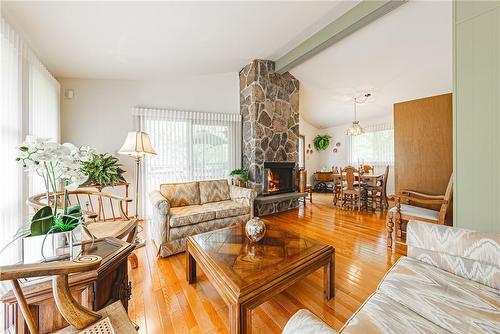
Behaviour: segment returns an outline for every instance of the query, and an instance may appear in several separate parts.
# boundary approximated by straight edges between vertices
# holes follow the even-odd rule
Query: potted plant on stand
[[[47,205],[36,212],[29,223],[19,229],[14,240],[23,237],[23,249],[28,251],[41,246],[41,255],[45,260],[47,254],[49,257],[61,255],[61,250],[69,250],[70,256],[74,255],[73,248],[74,236],[72,232],[77,227],[82,225],[83,217],[82,208],[78,205],[68,205],[68,191],[75,190],[81,184],[87,180],[87,175],[81,170],[82,162],[90,159],[92,151],[89,147],[77,147],[70,143],[60,144],[45,139],[28,136],[22,146],[19,147],[19,154],[16,159],[28,172],[34,173],[43,178],[45,188]],[[62,184],[64,193],[59,192]],[[49,237],[51,242],[46,242]]]
[[[93,186],[100,190],[105,187],[109,186],[113,186],[118,183],[126,181],[123,175],[125,170],[121,169],[122,165],[118,163],[118,158],[115,157],[107,153],[101,154],[93,153],[88,161],[83,161],[82,166],[82,171],[89,177],[81,186]]]
[[[233,183],[235,185],[241,187],[246,187],[246,185],[249,179],[248,171],[245,169],[240,168],[238,169],[234,169],[234,170],[230,172],[229,176],[232,177]]]

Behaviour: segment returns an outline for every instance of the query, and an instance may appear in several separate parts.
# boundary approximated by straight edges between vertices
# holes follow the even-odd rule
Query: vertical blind
[[[365,128],[365,132],[360,135],[350,137],[350,164],[356,166],[357,166],[363,163],[378,166],[394,165],[394,133],[392,123],[386,123],[384,124],[371,125]]]
[[[139,119],[140,129],[149,134],[157,155],[153,156],[147,156],[144,160],[142,191],[144,197],[151,191],[158,188],[163,183],[211,179],[227,178],[230,171],[241,165],[241,116],[237,114],[181,111],[162,109],[136,108],[134,112]],[[146,218],[150,217],[149,205],[146,205],[144,214]],[[148,203],[143,198],[141,203]]]
[[[1,149],[0,176],[0,183],[4,191],[0,192],[0,221],[2,225],[2,233],[0,233],[0,249],[9,242],[19,227],[28,220],[25,202],[28,196],[43,189],[43,184],[37,179],[28,180],[28,176],[15,161],[16,149],[22,142],[25,136],[30,134],[59,140],[59,84],[43,65],[33,52],[2,16],[1,23],[1,88],[0,145]],[[19,242],[10,245],[0,256],[0,263],[14,263],[20,254],[20,245]]]

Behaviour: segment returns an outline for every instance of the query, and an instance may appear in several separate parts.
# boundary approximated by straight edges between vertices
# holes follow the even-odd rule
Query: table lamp
[[[135,217],[138,218],[139,198],[139,190],[140,168],[140,163],[143,156],[147,154],[157,155],[151,144],[149,136],[147,133],[140,131],[135,132],[129,132],[123,145],[118,152],[119,154],[128,155],[134,158],[136,162],[135,187],[135,199],[136,203],[135,208]]]

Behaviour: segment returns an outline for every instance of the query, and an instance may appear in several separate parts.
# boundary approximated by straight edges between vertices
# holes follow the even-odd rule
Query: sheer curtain
[[[15,161],[16,149],[28,134],[59,140],[59,95],[60,87],[57,81],[44,66],[29,47],[2,16],[1,23],[1,100],[0,145],[1,149],[0,182],[3,190],[0,194],[0,218],[2,233],[0,233],[0,249],[9,242],[19,227],[28,220],[28,209],[25,202],[29,194],[43,192],[43,184],[38,177],[31,179]],[[0,263],[12,263],[20,255],[20,246],[18,242],[7,248],[0,256]]]
[[[31,52],[29,63],[29,134],[39,137],[50,138],[59,143],[60,137],[59,115],[60,91],[60,85],[57,81]],[[44,192],[45,188],[42,178],[37,175],[29,175],[29,195],[32,195]]]
[[[156,156],[147,156],[144,160],[142,190],[143,198],[141,203],[147,203],[147,195],[151,190],[159,189],[159,185],[163,183],[210,179],[227,178],[230,171],[241,166],[241,115],[235,114],[180,111],[162,109],[136,108],[134,113],[139,119],[140,129],[148,133],[157,154]],[[150,210],[149,205],[144,205],[146,218],[150,218]]]
[[[2,233],[0,233],[0,249],[4,247],[9,241],[23,221],[23,202],[22,198],[23,192],[22,171],[15,161],[16,148],[22,141],[24,134],[22,130],[23,120],[23,105],[22,101],[23,91],[22,81],[23,77],[23,53],[24,45],[17,35],[2,18],[1,27],[1,95],[0,148],[1,146],[0,181],[2,188],[0,195],[0,218]],[[18,258],[20,243],[14,243],[0,255],[0,264],[14,261]]]
[[[383,124],[371,125],[365,128],[365,132],[360,135],[350,137],[350,143],[349,148],[350,156],[349,160],[351,165],[358,166],[363,163],[381,167],[388,165],[392,166],[394,163],[394,133],[392,123],[385,123]]]

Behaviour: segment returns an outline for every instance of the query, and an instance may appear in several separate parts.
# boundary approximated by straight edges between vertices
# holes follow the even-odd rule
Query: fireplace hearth
[[[271,195],[290,192],[294,192],[296,189],[296,185],[295,162],[264,162],[263,184],[263,188],[262,195]]]

